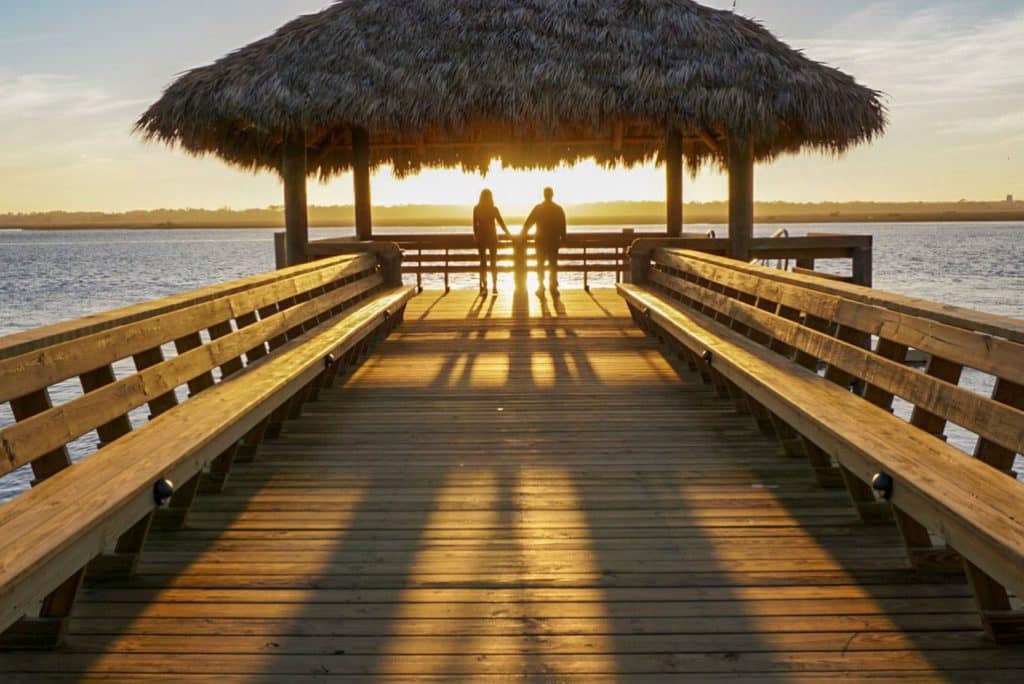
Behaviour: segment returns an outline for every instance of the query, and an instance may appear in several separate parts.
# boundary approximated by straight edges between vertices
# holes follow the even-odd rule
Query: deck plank
[[[828,681],[1024,680],[1024,651],[985,643],[970,594],[962,581],[918,576],[909,568],[895,528],[860,524],[843,491],[819,490],[805,464],[792,458],[694,376],[677,367],[635,328],[622,301],[612,291],[565,292],[561,300],[426,293],[410,303],[404,325],[367,360],[262,449],[255,463],[238,465],[223,495],[200,497],[184,531],[153,533],[135,579],[85,588],[61,656],[17,652],[0,657],[0,671],[32,681],[299,681],[326,676],[378,681],[635,681]]]

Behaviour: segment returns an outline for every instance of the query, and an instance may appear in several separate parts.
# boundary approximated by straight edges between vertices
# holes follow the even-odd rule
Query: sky
[[[0,0],[0,213],[55,210],[102,211],[161,208],[263,207],[282,203],[281,182],[272,174],[253,174],[234,169],[213,158],[196,159],[131,135],[132,122],[181,71],[208,63],[234,49],[266,35],[295,16],[325,8],[324,0]],[[836,158],[812,153],[789,157],[757,168],[756,197],[763,201],[941,201],[1001,199],[1012,193],[1024,198],[1024,29],[1023,0],[738,0],[737,11],[760,20],[781,38],[813,58],[846,70],[866,85],[884,91],[892,120],[884,139]],[[399,182],[384,168],[374,178],[373,197],[375,204],[471,203],[485,184],[510,205],[531,203],[538,188],[552,183],[563,202],[665,199],[663,172],[650,166],[609,172],[586,163],[576,168],[530,173],[494,170],[485,178],[436,169]],[[310,181],[310,202],[323,205],[351,203],[351,177],[342,175],[326,184]],[[706,169],[686,185],[687,200],[712,202],[726,197],[726,180]],[[726,8],[732,0],[705,3]]]

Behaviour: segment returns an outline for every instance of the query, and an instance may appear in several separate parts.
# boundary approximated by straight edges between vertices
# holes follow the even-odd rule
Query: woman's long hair
[[[489,208],[494,206],[494,201],[492,191],[488,189],[484,189],[481,193],[478,205],[480,207]]]

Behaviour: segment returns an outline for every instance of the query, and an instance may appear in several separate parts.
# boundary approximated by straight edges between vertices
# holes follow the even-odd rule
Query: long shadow
[[[663,515],[661,509],[671,510],[664,500],[668,486],[663,472],[649,470],[649,464],[629,460],[646,456],[624,454],[621,467],[603,468],[608,459],[564,451],[564,440],[550,436],[548,467],[568,474],[562,494],[566,503],[539,504],[554,514],[580,516],[585,528],[561,530],[571,542],[570,550],[559,555],[559,571],[569,579],[553,586],[563,590],[567,603],[580,599],[591,605],[579,609],[590,617],[577,622],[578,635],[601,651],[576,654],[607,659],[613,672],[662,672],[668,677],[675,668],[686,668],[665,642],[686,618],[681,617],[675,626],[666,628],[664,605],[693,597],[693,592],[671,574],[650,570],[652,561],[664,565],[667,558],[680,559],[686,552],[702,545],[692,529],[677,525]],[[614,438],[611,426],[621,419],[621,387],[604,384],[589,355],[590,348],[605,346],[591,335],[584,346],[570,318],[563,327],[544,326],[547,343],[554,345],[560,337],[568,342],[564,351],[553,355],[554,386],[537,387],[538,394],[548,394],[555,400],[576,388],[584,398],[580,408],[586,415],[585,425],[601,434],[580,435],[580,425],[573,425],[573,438],[597,445],[603,437]],[[550,671],[543,655],[534,653],[532,674]],[[550,304],[561,317],[567,313],[559,299]],[[727,572],[727,567],[707,568],[707,575]],[[541,302],[541,315],[552,316],[546,300]],[[643,424],[642,407],[637,407],[637,424]],[[671,509],[683,509],[674,495]],[[644,616],[645,606],[651,606],[652,619]],[[621,349],[622,338],[609,330]],[[676,596],[676,588],[685,591],[685,597]],[[638,340],[638,345],[649,348],[649,343]],[[635,521],[624,521],[624,516],[635,516]],[[572,658],[572,654],[561,653],[561,659]],[[617,496],[611,501],[605,497],[610,493]],[[558,510],[564,504],[573,508]]]
[[[857,630],[869,632],[886,619],[918,648],[929,645],[928,618],[915,595],[926,601],[930,591],[884,549],[900,542],[892,528],[862,528],[841,493],[814,493],[809,473],[787,459],[780,447],[759,434],[751,418],[738,416],[693,374],[673,363],[683,391],[671,395],[636,392],[630,432],[654,431],[672,448],[644,453],[643,447],[623,452],[621,467],[601,468],[607,459],[575,456],[558,434],[521,434],[549,452],[542,465],[566,475],[563,489],[584,527],[561,530],[575,547],[565,554],[564,571],[573,575],[573,555],[588,572],[565,584],[540,576],[528,580],[514,573],[500,578],[484,564],[470,561],[453,583],[422,572],[416,562],[432,543],[431,516],[441,508],[446,484],[462,470],[452,460],[430,463],[430,451],[444,452],[444,434],[374,435],[364,427],[356,449],[366,452],[366,468],[353,463],[349,474],[363,479],[344,524],[325,524],[315,535],[318,570],[301,574],[259,565],[255,550],[245,586],[253,589],[253,601],[276,603],[276,590],[302,590],[302,599],[264,623],[265,644],[248,657],[260,658],[264,673],[252,681],[283,681],[285,671],[317,675],[342,674],[382,678],[405,656],[399,654],[409,589],[510,589],[519,593],[518,636],[541,637],[546,627],[530,613],[529,590],[539,587],[593,592],[600,611],[581,630],[604,639],[616,670],[644,669],[666,673],[694,668],[727,673],[773,667],[782,678],[795,671],[778,654],[779,644],[818,638],[822,654],[836,659],[858,645]],[[508,356],[508,387],[474,391],[470,373],[479,351],[467,351],[478,332],[468,327],[455,338],[427,392],[368,386],[358,388],[359,398],[391,400],[405,392],[404,412],[441,395],[473,401],[485,396],[502,405],[525,387],[558,417],[566,393],[582,404],[595,431],[612,436],[624,390],[638,383],[605,384],[560,303],[539,303],[542,320],[531,319],[529,294],[513,298]],[[520,572],[528,572],[536,554],[522,524],[521,476],[529,459],[493,461],[483,452],[472,464],[494,475],[493,527],[517,535],[515,540],[478,535],[475,548],[487,551],[518,543]],[[808,580],[817,586],[860,587],[878,607],[879,616],[845,614],[835,604],[800,601],[804,611],[788,618],[763,607],[772,593],[793,597]],[[121,621],[142,617],[148,604],[175,576],[147,571],[133,582],[88,590],[95,601],[128,588],[136,605],[120,605]],[[242,500],[236,509],[216,508],[225,522],[223,534],[192,535],[181,561],[187,563],[223,546],[227,530],[248,525],[242,519],[250,504]],[[791,568],[773,572],[771,559],[787,553],[786,543],[802,537],[803,548],[820,549],[838,570]],[[522,673],[543,676],[553,674],[540,639],[519,653]],[[397,440],[423,459],[382,468],[373,451]],[[441,673],[477,655],[468,634],[465,644],[450,638],[451,651],[432,660]],[[240,465],[237,472],[248,487],[267,491],[279,485],[270,469]],[[562,353],[552,354],[551,378],[534,376],[533,357],[555,348],[560,335],[573,342]],[[851,641],[839,650],[814,632],[839,619]],[[715,485],[720,483],[773,495],[715,501]],[[303,419],[290,425],[281,441],[297,451],[306,443]],[[351,375],[339,388],[323,395],[325,404],[348,401],[345,392],[354,391]],[[319,441],[345,447],[345,418]],[[483,302],[466,312],[481,319],[481,329],[494,314]],[[516,456],[517,440],[502,444],[496,433],[489,442],[508,456]],[[213,601],[208,616],[198,609],[199,622],[218,622]],[[558,512],[558,506],[538,500],[535,511]],[[756,523],[759,516],[774,516],[780,521],[775,527]],[[307,417],[322,426],[326,418],[313,407]],[[161,534],[160,548],[173,548],[173,534]],[[653,342],[636,340],[636,351],[651,352]],[[458,617],[471,608],[455,606],[447,613]],[[531,334],[539,325],[545,331],[538,345]],[[845,539],[856,553],[839,553]],[[662,417],[646,421],[644,408]],[[674,422],[665,423],[665,401]],[[373,418],[357,411],[353,421]],[[284,453],[275,459],[292,468]],[[911,596],[893,596],[894,587]],[[89,667],[100,654],[84,660]],[[315,505],[307,513],[316,521]]]
[[[687,464],[687,455],[707,446],[707,432],[711,432],[711,442],[717,437],[717,425],[699,425],[689,413],[712,395],[680,375],[686,391],[678,393],[678,426],[665,426],[660,440],[674,445],[670,451],[659,445],[646,454],[642,450],[623,457],[622,468],[595,479],[593,475],[579,477],[576,486],[592,543],[594,563],[601,571],[589,587],[601,592],[605,598],[606,631],[620,668],[625,672],[638,668],[665,673],[702,672],[735,673],[743,652],[768,651],[770,644],[761,642],[757,623],[741,610],[723,610],[721,606],[741,606],[745,598],[730,581],[734,568],[718,557],[722,544],[712,529],[705,527],[705,508],[680,496],[681,480],[713,481],[716,467],[703,458]],[[634,408],[637,424],[644,424],[646,411],[664,412],[664,405],[641,399]],[[705,613],[706,600],[715,602],[720,615]],[[744,635],[742,648],[728,633]],[[713,416],[704,416],[704,421],[719,423]],[[623,523],[624,514],[634,516],[630,522]],[[618,494],[622,499],[608,499],[608,494]],[[641,439],[642,444],[652,445],[651,439]],[[661,425],[647,425],[653,432]]]
[[[667,602],[679,601],[679,618],[674,625],[655,620],[651,630],[665,630],[661,646],[673,651],[661,662],[670,669],[697,666],[724,673],[774,671],[781,679],[812,666],[815,656],[830,661],[832,670],[853,672],[870,657],[876,670],[885,651],[918,651],[933,671],[924,675],[936,678],[964,676],[949,670],[933,649],[957,649],[956,640],[965,637],[962,648],[984,646],[961,632],[966,621],[928,613],[941,613],[944,600],[958,603],[948,611],[972,610],[967,592],[959,580],[917,577],[897,551],[903,547],[894,527],[865,526],[857,517],[844,490],[820,491],[804,464],[787,456],[777,442],[759,433],[751,416],[742,416],[679,363],[672,363],[688,391],[679,393],[679,409],[701,403],[716,415],[704,426],[691,419],[690,434],[677,429],[664,435],[683,454],[696,448],[695,442],[718,442],[730,452],[716,462],[667,457],[665,466],[677,472],[635,479],[638,493],[655,512],[635,535],[651,539],[651,554],[638,557],[623,537],[608,537],[596,547],[597,563],[607,570],[600,583],[609,600],[609,622],[618,653],[629,653],[637,625],[613,601],[623,589],[643,589]],[[592,536],[598,538],[619,525],[621,511],[602,498],[602,488],[588,486],[582,478],[579,487]],[[733,484],[770,495],[732,502],[724,490],[719,501],[706,498],[711,484],[731,467],[747,473]],[[786,604],[770,602],[773,593],[793,600],[791,615],[771,613]],[[744,518],[775,515],[775,526],[750,526]],[[702,614],[691,612],[685,601],[715,599]],[[829,601],[815,599],[814,587],[833,587],[835,598]],[[803,662],[789,662],[783,652],[817,651]],[[717,520],[697,517],[709,508],[719,509]],[[818,560],[801,567],[801,550]],[[979,651],[976,668],[985,668],[984,653]],[[660,559],[664,565],[652,571],[651,562]],[[745,448],[761,452],[755,459]],[[759,500],[765,509],[750,508]],[[848,665],[836,663],[850,657]]]
[[[446,340],[445,344],[450,353],[444,353],[444,359],[431,384],[432,389],[439,389],[468,383],[473,366],[479,357],[478,351],[455,354],[450,351],[458,347],[458,343],[474,339],[483,340],[486,335],[486,328],[482,326],[476,329],[466,328],[460,332],[456,333],[450,341]],[[496,301],[492,298],[481,297],[474,298],[467,312],[465,321],[484,321],[492,318]],[[461,372],[455,373],[461,364]]]
[[[87,616],[73,621],[69,644],[60,657],[64,676],[84,676],[99,664],[111,647],[124,648],[124,631],[139,623],[162,593],[188,578],[190,566],[227,547],[237,550],[238,540],[224,544],[233,533],[246,530],[267,551],[279,539],[292,537],[298,546],[280,543],[295,556],[283,563],[279,552],[272,562],[261,564],[259,547],[244,555],[247,568],[236,584],[216,572],[187,580],[186,586],[200,606],[192,605],[183,613],[192,617],[168,622],[156,633],[172,642],[178,637],[205,635],[211,644],[222,638],[243,638],[248,645],[243,652],[203,656],[200,660],[213,663],[220,657],[241,661],[259,662],[262,672],[247,678],[251,681],[286,682],[288,674],[373,673],[381,670],[387,655],[382,649],[366,648],[364,639],[349,647],[350,640],[362,637],[362,624],[384,644],[392,637],[381,626],[399,624],[403,592],[413,586],[415,561],[425,546],[424,534],[449,468],[437,466],[431,477],[419,480],[414,499],[395,504],[393,486],[403,478],[402,463],[382,473],[368,457],[366,469],[355,468],[346,473],[362,483],[338,494],[356,496],[346,521],[317,524],[318,516],[345,512],[342,507],[293,506],[287,511],[309,514],[306,523],[290,530],[285,521],[262,533],[243,519],[253,505],[246,499],[231,507],[224,499],[242,490],[281,494],[294,487],[283,486],[267,465],[275,462],[288,467],[286,456],[236,465],[223,495],[203,494],[195,503],[193,516],[213,515],[220,527],[215,531],[203,522],[182,532],[154,531],[142,556],[140,572],[132,579],[86,586],[79,606]],[[221,609],[218,592],[236,588],[253,594],[244,601],[259,608],[241,619]],[[265,446],[270,452],[304,435],[304,421],[318,419],[314,403],[304,417],[288,424],[283,435]],[[194,666],[199,653],[180,645],[173,651],[152,652],[152,662],[165,661],[172,673],[179,658],[190,656]],[[352,372],[334,390],[322,391],[320,406],[344,400]],[[320,440],[344,447],[344,430]],[[375,548],[389,549],[376,559],[386,562],[384,571],[375,571]],[[291,563],[321,565],[319,572],[290,568]],[[328,637],[307,648],[301,640],[310,637]],[[194,670],[182,670],[182,674],[202,674],[201,664]],[[301,489],[311,486],[309,482],[291,483]],[[300,603],[288,595],[299,591]],[[310,550],[315,560],[309,560],[303,549]],[[321,493],[331,490],[321,483]]]

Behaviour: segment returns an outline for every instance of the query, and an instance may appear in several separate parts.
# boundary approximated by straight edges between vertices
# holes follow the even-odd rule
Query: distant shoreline
[[[853,215],[780,215],[754,216],[758,224],[776,225],[786,224],[895,223],[1024,222],[1024,211],[1015,212],[992,212],[888,213]],[[195,222],[163,222],[157,223],[107,222],[34,225],[30,223],[0,225],[0,230],[44,231],[109,230],[189,230],[212,229],[285,229],[282,223],[267,221],[199,221]],[[650,226],[663,225],[664,219],[657,216],[574,216],[570,214],[569,225],[610,226]],[[405,228],[470,227],[463,215],[417,219],[377,219],[373,225],[383,228]],[[727,217],[720,215],[691,215],[686,217],[686,225],[720,225],[728,223]],[[325,229],[352,228],[351,222],[311,222],[310,228],[314,230]],[[506,220],[514,226],[522,223],[524,217],[512,216]]]
[[[761,201],[755,203],[755,221],[764,224],[891,223],[914,222],[938,223],[953,222],[1024,222],[1024,201],[1012,201],[1009,197],[1003,202],[968,201],[950,202],[831,202],[804,203]],[[56,211],[0,214],[0,228],[35,230],[197,229],[202,228],[281,229],[285,223],[283,206],[275,205],[262,208],[238,209],[162,209],[109,212]],[[664,225],[666,214],[664,201],[609,201],[565,205],[570,225],[635,227]],[[374,206],[373,225],[384,228],[470,227],[473,206],[454,204],[411,204],[395,206]],[[309,225],[314,228],[348,228],[354,225],[354,208],[350,205],[310,205],[308,209]],[[691,225],[720,225],[728,223],[729,207],[726,201],[689,202],[684,205],[684,221]],[[532,205],[502,204],[508,224],[520,226]]]

